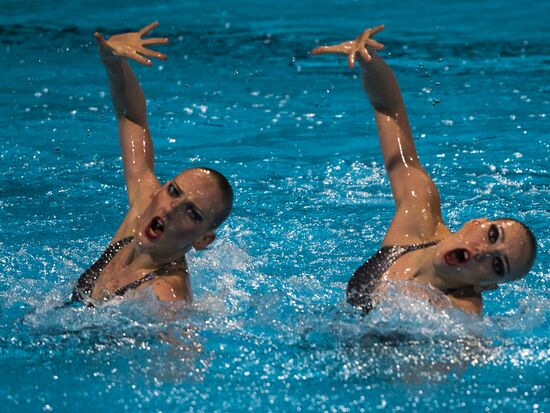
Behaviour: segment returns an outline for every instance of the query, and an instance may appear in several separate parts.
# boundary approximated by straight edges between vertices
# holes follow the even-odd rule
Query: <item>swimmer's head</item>
[[[152,195],[150,204],[139,219],[136,237],[140,246],[148,250],[160,259],[166,259],[188,251],[192,247],[198,250],[205,248],[216,239],[214,230],[226,220],[231,212],[233,200],[233,191],[227,179],[221,173],[209,168],[197,167],[185,170],[166,183]]]
[[[498,219],[497,222],[501,222],[510,226],[516,226],[519,233],[515,240],[516,247],[521,251],[524,258],[524,271],[519,274],[515,279],[521,279],[529,273],[535,261],[537,252],[537,242],[535,236],[529,227],[522,222],[515,219],[507,217]]]
[[[523,223],[511,218],[505,218],[494,220],[484,218],[469,221],[455,233],[440,242],[434,258],[434,264],[437,269],[438,273],[474,286],[486,287],[520,279],[528,274],[535,260],[537,247],[535,238],[531,230]]]
[[[187,173],[193,173],[194,178],[200,176],[205,182],[205,188],[213,184],[217,188],[218,196],[208,197],[211,203],[212,219],[211,224],[213,229],[218,228],[229,216],[232,210],[234,195],[233,190],[229,182],[225,176],[219,172],[213,169],[205,167],[193,167],[182,172],[177,176],[181,176]],[[206,182],[210,180],[210,184]]]

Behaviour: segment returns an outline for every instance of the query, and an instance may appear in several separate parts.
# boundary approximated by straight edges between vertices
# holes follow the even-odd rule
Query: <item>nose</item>
[[[482,262],[489,257],[489,254],[488,254],[484,252],[479,252],[475,254],[474,255],[474,260],[477,262]]]
[[[474,260],[477,262],[482,262],[486,260],[487,259],[491,258],[497,254],[497,251],[486,251],[480,250],[482,251],[476,251],[474,254]]]

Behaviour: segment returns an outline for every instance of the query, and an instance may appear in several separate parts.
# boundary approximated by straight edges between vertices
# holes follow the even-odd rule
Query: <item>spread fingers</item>
[[[370,34],[373,35],[383,30],[385,26],[384,25],[380,25],[378,26],[373,27],[375,28],[370,29]]]
[[[165,60],[167,59],[167,56],[164,54],[153,50],[147,49],[143,47],[138,49],[139,54],[149,57],[153,57],[158,59]]]
[[[166,44],[169,42],[168,38],[150,38],[146,39],[143,39],[142,41],[142,45],[162,44]]]
[[[143,28],[138,32],[140,36],[146,35],[147,34],[159,25],[159,22],[157,21],[154,22],[148,25]]]

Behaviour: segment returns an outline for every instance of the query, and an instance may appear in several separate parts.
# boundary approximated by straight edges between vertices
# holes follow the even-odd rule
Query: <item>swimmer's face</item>
[[[486,218],[469,221],[458,231],[439,243],[434,258],[434,264],[437,270],[441,275],[465,282],[466,284],[485,287],[519,279],[529,272],[534,252],[526,229],[518,222],[511,220],[496,220],[490,221]]]
[[[137,238],[140,246],[154,249],[160,253],[168,255],[186,252],[192,247],[196,249],[205,249],[215,238],[213,230],[223,205],[223,197],[217,181],[211,176],[209,171],[198,168],[194,168],[185,171],[166,183],[154,194],[148,207],[139,221]]]

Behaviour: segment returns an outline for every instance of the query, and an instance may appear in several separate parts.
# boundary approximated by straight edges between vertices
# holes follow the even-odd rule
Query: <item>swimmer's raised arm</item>
[[[137,201],[141,201],[150,195],[150,188],[158,187],[158,181],[154,174],[154,155],[152,142],[147,121],[146,103],[145,97],[138,81],[127,60],[131,59],[141,64],[148,66],[152,65],[150,58],[166,59],[166,55],[149,49],[144,46],[169,43],[167,38],[157,38],[141,39],[158,25],[157,21],[136,32],[127,33],[111,36],[107,41],[99,32],[94,34],[98,44],[102,61],[108,73],[111,94],[118,121],[119,131],[119,138],[122,154],[130,207]]]
[[[410,242],[433,238],[433,228],[442,223],[439,194],[432,180],[419,162],[404,104],[397,81],[392,71],[375,51],[385,47],[370,37],[381,31],[385,26],[378,26],[364,31],[354,41],[348,41],[332,46],[322,46],[312,50],[311,54],[342,54],[348,56],[348,65],[352,68],[357,59],[361,68],[363,87],[375,111],[381,149],[389,178],[396,207],[396,211],[391,225],[382,244],[403,243],[402,234],[410,234]],[[418,220],[426,221],[425,225],[421,224],[419,229]],[[423,228],[432,233],[424,233]]]

